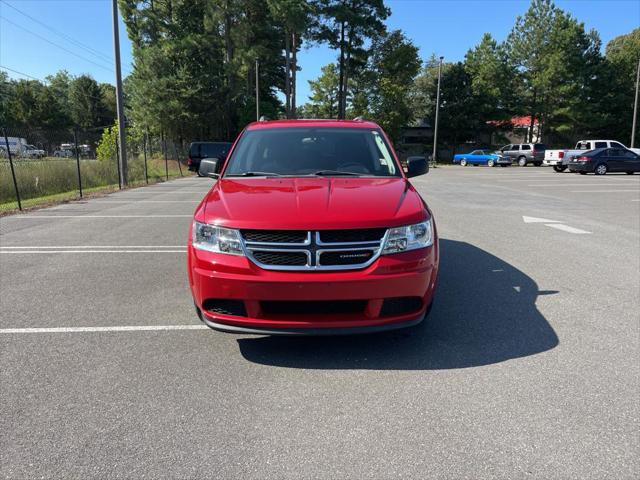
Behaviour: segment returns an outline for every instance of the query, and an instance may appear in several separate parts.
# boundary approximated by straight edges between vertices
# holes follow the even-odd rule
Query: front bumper
[[[195,304],[203,321],[211,327],[219,330],[240,333],[283,334],[342,334],[371,332],[411,326],[421,321],[432,302],[437,280],[439,254],[437,240],[432,247],[378,258],[371,266],[359,270],[312,272],[267,271],[259,268],[246,257],[216,254],[189,247],[188,257],[190,285]],[[362,309],[355,311],[325,313],[310,311],[302,313],[288,313],[282,309],[274,311],[265,307],[274,302],[285,306],[290,302],[299,306],[305,302],[340,303],[341,301],[362,303]],[[242,314],[227,314],[205,309],[209,299],[238,300],[243,305]],[[414,308],[408,311],[383,310],[384,302],[406,297],[415,299]]]

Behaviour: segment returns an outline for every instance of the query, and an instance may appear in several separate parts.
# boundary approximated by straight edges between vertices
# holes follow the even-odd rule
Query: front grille
[[[325,230],[319,231],[319,236],[322,243],[342,243],[365,242],[375,242],[380,241],[386,232],[386,229],[382,228],[376,228],[374,229],[358,229],[336,230]]]
[[[332,301],[265,301],[261,302],[261,308],[263,313],[268,316],[271,315],[323,315],[363,313],[367,304],[367,300],[334,300]]]
[[[308,232],[306,231],[292,230],[291,231],[285,230],[241,230],[242,236],[246,242],[263,243],[303,243],[307,240]]]
[[[418,311],[422,306],[422,299],[419,297],[394,297],[392,298],[388,298],[384,300],[380,313],[380,317],[403,315],[414,311]]]
[[[252,252],[254,258],[259,262],[266,265],[291,266],[306,266],[308,257],[306,253],[301,251],[281,252],[265,251],[257,250]]]
[[[375,252],[372,250],[357,250],[353,251],[350,250],[346,251],[333,251],[320,253],[319,260],[319,264],[324,266],[335,265],[352,265],[365,263],[372,258]]]
[[[379,228],[368,229],[307,231],[301,230],[241,230],[243,246],[249,258],[261,268],[276,270],[334,270],[364,268],[369,265],[380,255],[387,229]]]
[[[240,300],[224,299],[206,299],[203,303],[203,309],[209,312],[226,315],[246,317],[247,315],[245,308],[244,302]]]

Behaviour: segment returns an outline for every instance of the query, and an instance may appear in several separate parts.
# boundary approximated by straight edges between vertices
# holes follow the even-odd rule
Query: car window
[[[504,151],[508,151],[512,149],[512,145],[507,145],[503,147],[499,150]]]
[[[544,144],[537,143],[539,144],[534,144],[534,148],[537,150],[546,150],[547,148],[548,147]]]
[[[358,128],[314,128],[269,128],[246,131],[241,137],[229,160],[224,176],[242,175],[247,172],[263,172],[295,176],[311,175],[322,170],[355,173],[368,176],[400,176],[399,168],[381,131]]]
[[[480,150],[475,150],[470,153],[472,155],[483,155],[483,152]]]
[[[622,155],[625,159],[635,160],[639,157],[634,152],[625,149]]]
[[[623,145],[618,142],[609,142],[611,143],[611,147],[623,149],[627,149]]]
[[[591,150],[591,142],[582,141],[577,143],[576,148],[578,150]]]
[[[222,159],[226,158],[229,150],[229,146],[225,144],[208,144],[204,143],[206,144],[201,144],[200,153],[201,158],[218,158]]]
[[[600,141],[602,142],[595,142],[595,148],[607,148],[607,142],[606,142]]]
[[[521,147],[522,150],[531,150],[531,145],[527,144],[523,144]]]

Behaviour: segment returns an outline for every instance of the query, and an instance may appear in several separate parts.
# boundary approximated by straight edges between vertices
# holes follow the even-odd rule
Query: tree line
[[[403,127],[424,120],[432,124],[435,107],[439,59],[434,55],[422,60],[418,47],[400,30],[388,31],[385,22],[391,12],[383,0],[118,0],[133,50],[133,71],[124,81],[126,126],[180,142],[233,139],[246,124],[255,119],[255,78],[258,73],[260,112],[269,118],[352,118],[360,115],[377,121],[397,140]],[[599,35],[549,0],[532,0],[527,12],[517,18],[509,35],[501,43],[487,32],[462,61],[443,63],[439,137],[446,143],[457,144],[506,128],[512,116],[525,116],[538,122],[544,140],[551,143],[569,142],[579,136],[609,137],[628,141],[632,114],[635,74],[640,51],[640,28],[611,40],[603,51]],[[86,75],[73,77],[63,70],[41,82],[34,80],[11,80],[1,72],[0,123],[5,126],[25,126],[59,130],[75,127],[90,129],[114,124],[115,94],[112,85],[99,83]],[[320,77],[310,82],[310,100],[299,107],[296,82],[299,49],[325,43],[336,51],[336,61],[323,67]]]

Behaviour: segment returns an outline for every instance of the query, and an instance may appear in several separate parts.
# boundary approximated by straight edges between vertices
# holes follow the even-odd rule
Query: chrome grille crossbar
[[[260,242],[247,240],[241,234],[242,247],[246,256],[255,264],[261,268],[271,270],[300,271],[345,270],[365,268],[373,263],[380,255],[388,235],[388,230],[385,230],[383,236],[379,240],[347,242],[322,242],[320,231],[308,231],[305,241],[296,243],[288,242]],[[270,252],[285,254],[284,258],[280,256],[282,264],[265,263],[256,258],[256,252]],[[307,261],[305,265],[290,265],[285,253],[289,253],[293,256],[302,253],[306,255]],[[344,263],[321,264],[322,254],[333,253],[332,260]],[[274,259],[278,256],[259,255],[263,258]],[[362,258],[363,262],[357,262],[358,257]]]

